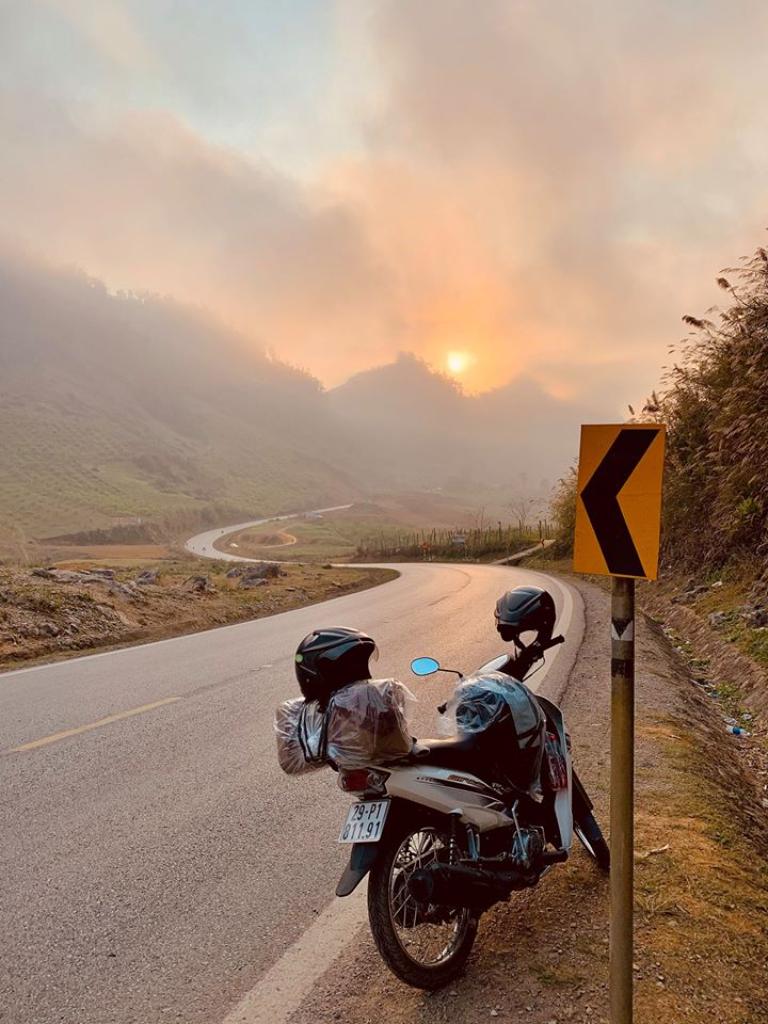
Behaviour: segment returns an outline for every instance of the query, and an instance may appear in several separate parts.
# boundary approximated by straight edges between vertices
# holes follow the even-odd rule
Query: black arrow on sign
[[[658,430],[654,428],[644,429],[622,429],[580,494],[610,574],[640,577],[645,575],[644,569],[618,502],[618,495],[658,434]]]

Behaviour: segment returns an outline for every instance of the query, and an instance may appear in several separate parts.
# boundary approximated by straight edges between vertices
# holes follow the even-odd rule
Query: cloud
[[[6,91],[0,109],[4,156],[0,169],[0,212],[6,231],[55,260],[74,262],[118,287],[157,290],[208,306],[255,339],[333,383],[408,348],[442,368],[448,350],[468,350],[477,357],[466,379],[472,389],[485,389],[525,373],[551,394],[603,402],[608,416],[651,389],[685,312],[698,312],[717,300],[714,273],[760,242],[768,198],[763,103],[768,74],[762,51],[768,15],[764,3],[747,2],[736,16],[719,4],[591,0],[578,5],[502,0],[340,0],[336,8],[343,47],[358,46],[373,69],[358,97],[355,81],[347,81],[343,107],[355,118],[339,136],[362,141],[320,161],[306,160],[313,177],[299,181],[262,158],[214,143],[184,118],[162,89],[132,110],[75,94],[51,99],[43,87]],[[47,0],[101,54],[127,68],[172,63],[143,20],[115,0],[95,12],[80,0]],[[319,92],[311,138],[329,113]],[[216,110],[215,75],[207,76],[211,110]],[[223,97],[246,88],[229,79]]]
[[[40,0],[41,6],[47,6],[67,19],[99,53],[114,63],[143,73],[156,70],[160,64],[157,54],[148,43],[147,39],[142,35],[124,5],[116,0],[100,0],[95,4],[89,0]]]
[[[408,251],[408,238],[433,239],[429,256],[408,267],[410,292],[421,294],[420,281],[443,282],[446,304],[474,304],[491,340],[484,353],[502,375],[525,367],[561,388],[584,389],[597,369],[604,386],[629,398],[633,387],[651,387],[667,343],[678,335],[680,313],[711,304],[716,294],[711,282],[718,267],[759,243],[768,195],[763,170],[766,151],[762,97],[768,84],[768,70],[761,56],[768,18],[764,5],[753,4],[736,20],[719,4],[589,3],[571,6],[490,0],[480,5],[460,0],[383,0],[375,5],[374,29],[385,89],[368,125],[372,159],[358,173],[373,176],[385,153],[395,208],[407,196],[402,218],[387,207],[384,230],[392,252]],[[402,182],[420,180],[419,200]],[[470,265],[455,274],[457,251]]]
[[[6,144],[0,174],[0,210],[6,231],[59,262],[74,262],[106,279],[111,286],[163,292],[209,306],[256,338],[299,361],[310,361],[318,351],[329,352],[338,365],[358,345],[374,308],[386,288],[386,274],[373,260],[354,215],[316,189],[309,190],[234,151],[206,143],[169,114],[141,112],[122,117],[107,127],[81,124],[55,104],[17,97],[0,106],[0,131]]]

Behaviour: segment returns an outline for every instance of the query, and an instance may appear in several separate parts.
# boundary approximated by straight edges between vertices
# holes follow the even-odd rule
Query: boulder
[[[139,586],[144,586],[157,585],[159,578],[159,573],[155,570],[143,570],[136,578],[135,583]]]
[[[721,611],[717,611],[712,613],[707,617],[710,625],[716,628],[720,627],[727,623],[729,618],[728,613]]]

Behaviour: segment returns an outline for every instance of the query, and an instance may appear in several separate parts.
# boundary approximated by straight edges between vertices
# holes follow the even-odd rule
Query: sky
[[[701,314],[720,298],[714,277],[762,243],[768,220],[768,60],[768,4],[681,0],[588,0],[567,4],[545,0],[220,0],[0,0],[0,244],[24,249],[49,262],[82,268],[115,290],[152,291],[207,307],[247,339],[334,385],[358,371],[412,351],[477,393],[520,377],[535,379],[554,397],[588,403],[613,417],[655,387],[686,313]]]

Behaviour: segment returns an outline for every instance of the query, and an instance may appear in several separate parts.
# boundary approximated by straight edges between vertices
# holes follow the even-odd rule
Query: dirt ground
[[[43,660],[53,660],[94,650],[150,641],[271,615],[377,585],[398,574],[392,570],[291,565],[280,566],[274,576],[248,581],[242,574],[252,571],[225,563],[167,559],[149,563],[101,560],[97,562],[77,560],[59,564],[41,576],[32,568],[0,568],[0,668],[7,669]]]
[[[693,682],[688,660],[674,650],[657,624],[646,619],[639,624],[637,681],[635,1010],[637,1024],[759,1024],[768,1019],[768,829],[744,745],[753,741],[726,734],[722,706]],[[291,1019],[291,1024],[372,1024],[386,1018],[387,1024],[475,1023],[488,1018],[537,1024],[607,1021],[608,885],[582,850],[577,848],[569,862],[551,873],[538,888],[493,909],[483,917],[479,937],[466,974],[448,989],[431,995],[403,986],[384,968],[365,929],[349,953],[338,960]],[[563,704],[573,738],[575,763],[596,804],[596,814],[608,833],[609,725],[608,600],[603,589],[579,582],[587,606],[587,634]]]

